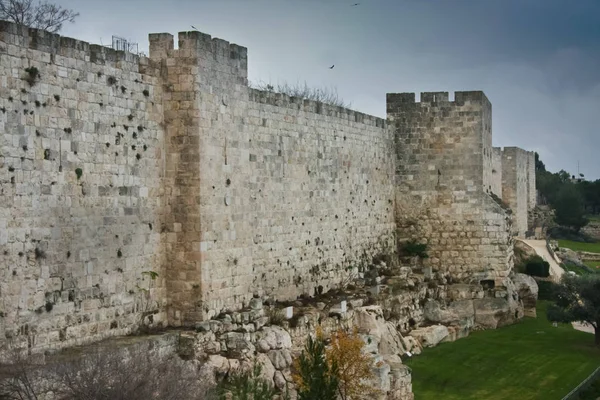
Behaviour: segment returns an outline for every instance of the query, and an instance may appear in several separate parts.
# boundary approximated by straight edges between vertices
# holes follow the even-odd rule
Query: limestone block
[[[292,341],[290,335],[286,330],[281,327],[277,326],[266,326],[256,333],[257,341],[261,343],[261,348],[265,348],[267,345],[269,349],[275,350],[284,349],[292,349]]]
[[[536,281],[530,276],[525,274],[517,273],[512,278],[515,285],[520,300],[522,300],[525,316],[536,317],[536,307],[538,296],[538,286]]]
[[[264,380],[270,386],[274,386],[274,378],[276,370],[272,363],[270,358],[265,354],[256,354],[256,360],[261,366],[261,373],[260,378]]]
[[[283,370],[291,366],[293,361],[292,356],[290,350],[286,349],[280,350],[271,350],[267,353],[268,357],[271,361],[273,366],[278,370]]]
[[[447,327],[442,325],[436,325],[432,326],[415,329],[408,334],[413,337],[419,341],[423,347],[434,347],[448,336],[449,332]]]

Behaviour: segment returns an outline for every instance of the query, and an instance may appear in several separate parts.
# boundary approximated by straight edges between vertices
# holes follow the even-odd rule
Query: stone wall
[[[394,209],[392,140],[383,120],[346,110],[291,98],[277,94],[249,90],[249,99],[239,100],[242,105],[231,105],[244,110],[242,128],[224,136],[215,131],[208,150],[213,156],[207,161],[205,190],[201,190],[201,213],[204,223],[203,269],[208,287],[206,293],[207,309],[217,311],[224,307],[234,307],[256,296],[272,295],[280,299],[294,299],[301,294],[310,295],[336,287],[347,274],[346,269],[357,267],[381,252],[393,249]]]
[[[359,266],[363,260],[393,247],[393,171],[392,140],[383,120],[345,109],[247,88],[246,49],[197,32],[179,34],[179,50],[173,50],[173,38],[169,35],[151,35],[150,58],[158,62],[165,56],[168,88],[165,94],[165,120],[169,141],[166,187],[180,187],[173,195],[168,227],[173,223],[179,231],[167,237],[168,257],[176,263],[169,273],[168,286],[171,308],[169,322],[174,325],[189,325],[205,316],[214,316],[224,309],[240,308],[255,295],[290,299],[335,287],[344,279],[348,268]]]
[[[72,39],[2,22],[0,28],[0,259],[2,305],[0,320],[0,336],[31,348],[67,346],[127,333],[138,324],[143,312],[156,311],[152,318],[155,324],[165,320],[166,297],[161,235],[163,150],[165,142],[162,127],[162,87],[146,60]],[[160,275],[153,281],[144,271],[155,271]],[[150,288],[148,299],[138,287]]]
[[[505,147],[502,151],[502,164],[503,168],[502,177],[502,198],[510,207],[512,211],[513,225],[513,234],[518,237],[524,238],[528,229],[528,213],[530,209],[529,187],[528,151],[515,147]]]
[[[492,154],[493,158],[492,163],[492,193],[496,195],[502,199],[502,152],[501,148],[494,147],[492,150]]]
[[[536,175],[535,156],[535,152],[531,151],[527,153],[527,172],[528,194],[528,207],[529,211],[533,210],[536,207],[537,203]]]
[[[421,102],[416,102],[414,93],[388,94],[387,101],[388,120],[395,131],[397,160],[396,171],[396,199],[396,218],[398,234],[401,239],[412,239],[426,242],[429,247],[429,258],[424,261],[424,265],[438,271],[452,275],[456,279],[498,279],[497,284],[502,284],[502,279],[508,275],[512,267],[512,239],[509,234],[509,222],[505,211],[487,193],[492,182],[491,168],[492,164],[491,129],[491,105],[482,92],[455,92],[455,101],[449,102],[447,93],[421,93]]]
[[[482,92],[457,92],[455,102],[449,102],[447,93],[422,93],[422,102],[415,103],[413,94],[389,94],[388,121],[346,109],[249,88],[247,84],[247,49],[199,32],[179,32],[177,47],[171,34],[150,34],[150,58],[144,58],[4,22],[0,24],[0,244],[1,292],[0,329],[6,338],[36,349],[62,347],[130,332],[143,323],[156,326],[189,326],[223,312],[244,308],[253,297],[287,300],[322,293],[361,277],[374,258],[394,254],[404,239],[426,240],[432,256],[423,263],[433,271],[462,284],[492,279],[498,288],[511,286],[505,281],[512,267],[512,245],[506,213],[490,194],[498,188],[497,162],[492,148],[491,105]],[[413,296],[404,307],[402,325],[423,315],[421,300]]]

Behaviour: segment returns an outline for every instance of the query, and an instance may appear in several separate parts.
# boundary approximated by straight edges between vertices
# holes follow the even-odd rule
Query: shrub
[[[549,270],[550,266],[549,263],[539,256],[533,256],[526,261],[525,266],[525,273],[532,276],[545,277],[549,277]]]
[[[327,358],[329,365],[337,365],[338,371],[339,386],[338,391],[339,395],[342,400],[359,398],[369,396],[375,396],[380,393],[372,386],[368,382],[375,377],[371,368],[372,362],[372,356],[363,352],[364,343],[355,329],[351,334],[341,329],[332,335],[331,344],[326,353]]]
[[[419,243],[414,240],[412,240],[405,243],[402,250],[406,255],[411,256],[417,256],[424,259],[429,257],[427,253],[428,245]]]
[[[282,326],[286,318],[285,317],[283,310],[280,310],[274,307],[273,307],[266,310],[266,316],[267,316],[269,320],[269,324],[274,325]]]
[[[255,361],[251,370],[247,371],[237,371],[229,376],[219,384],[218,389],[219,398],[225,400],[272,400],[277,393],[277,391],[261,378],[262,369],[261,364]]]
[[[557,284],[553,282],[547,281],[542,281],[537,281],[538,287],[538,300],[551,300],[551,301],[555,299],[555,293]]]
[[[309,336],[300,357],[294,363],[294,370],[293,379],[297,386],[298,400],[336,400],[340,386],[339,375],[339,370],[335,360],[328,361],[326,356],[325,343],[321,331],[318,330],[315,339]]]
[[[30,86],[34,86],[37,80],[40,76],[39,70],[35,67],[31,66],[33,67],[26,68],[25,71],[27,74],[27,76],[25,80],[29,83]]]
[[[295,84],[284,83],[275,85],[260,82],[258,83],[249,83],[250,87],[264,91],[281,93],[291,97],[296,97],[302,99],[312,100],[326,104],[347,108],[351,107],[351,103],[347,103],[342,99],[339,96],[335,87],[331,88],[318,88],[310,87],[307,83],[301,84],[298,82]]]

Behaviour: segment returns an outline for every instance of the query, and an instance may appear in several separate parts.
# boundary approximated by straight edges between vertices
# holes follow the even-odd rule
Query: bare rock
[[[513,277],[513,281],[519,294],[519,298],[523,304],[524,312],[525,316],[536,317],[536,307],[538,296],[538,286],[536,281],[530,276],[523,274],[518,273]]]
[[[422,349],[422,347],[419,341],[415,338],[411,336],[406,336],[402,337],[402,340],[404,350],[405,348],[405,352],[410,352],[413,354],[417,355],[421,353]]]
[[[415,329],[408,334],[413,337],[419,341],[423,347],[434,347],[448,336],[449,332],[447,327],[442,325],[436,325],[432,326]]]
[[[261,352],[262,353],[266,353],[271,349],[269,344],[265,339],[261,339],[257,341],[256,346],[257,351]]]
[[[251,309],[254,310],[259,310],[263,308],[263,304],[262,300],[257,298],[252,298],[254,299],[251,299],[249,304]]]
[[[291,337],[287,331],[281,327],[277,326],[266,326],[268,327],[263,327],[260,331],[256,333],[256,339],[259,341],[263,339],[270,349],[290,349],[292,345]]]
[[[221,376],[225,375],[229,372],[230,368],[228,359],[222,356],[218,355],[210,355],[206,361],[205,365],[209,370],[213,370],[216,374]]]
[[[259,354],[256,356],[256,360],[261,366],[261,372],[260,376],[271,388],[274,384],[274,378],[276,370],[271,361],[269,357],[265,354]]]
[[[253,354],[255,350],[255,346],[251,343],[250,336],[248,333],[236,332],[229,332],[223,335],[225,342],[227,351],[231,357],[240,358],[246,355]]]
[[[481,327],[488,329],[495,329],[500,325],[500,321],[506,318],[506,316],[510,311],[510,306],[508,301],[503,298],[484,298],[474,300],[473,303],[475,311],[475,323]]]
[[[287,382],[282,372],[280,371],[275,371],[273,379],[275,387],[280,390],[284,390],[286,388]]]
[[[283,370],[291,366],[293,362],[291,352],[287,349],[280,350],[270,350],[267,354],[273,365],[277,370]]]

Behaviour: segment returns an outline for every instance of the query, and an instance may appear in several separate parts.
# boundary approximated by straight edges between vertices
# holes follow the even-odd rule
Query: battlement
[[[490,104],[490,102],[482,91],[456,91],[454,94],[454,99],[452,102],[449,98],[449,92],[420,92],[420,102],[416,102],[416,94],[408,92],[402,93],[387,93],[386,96],[388,112],[393,112],[408,104],[423,104],[444,103],[461,106],[468,102],[473,103],[481,103]]]
[[[289,96],[285,94],[266,91],[250,88],[249,91],[249,100],[254,102],[292,109],[318,114],[364,124],[382,128],[386,128],[386,120],[373,116],[342,107],[327,104],[312,100],[303,99],[296,97]]]
[[[213,38],[209,35],[198,31],[185,31],[178,33],[178,47],[177,51],[180,56],[186,56],[191,57],[205,53],[213,54],[216,57],[223,57],[235,60],[239,60],[247,62],[247,48],[224,40],[219,38]],[[154,59],[161,58],[174,55],[174,36],[168,33],[155,33],[149,34],[150,50],[150,57]]]
[[[43,30],[31,28],[13,23],[8,21],[0,21],[0,41],[17,47],[37,50],[48,53],[93,63],[99,64],[112,63],[122,61],[134,64],[139,64],[141,56],[122,51],[118,51],[111,48],[99,45],[91,44],[87,42],[51,33]],[[0,47],[0,51],[7,51],[7,49],[2,50]]]

